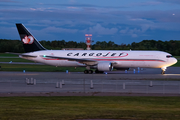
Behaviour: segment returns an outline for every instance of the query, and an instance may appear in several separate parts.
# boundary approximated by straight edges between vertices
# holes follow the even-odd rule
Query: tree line
[[[137,42],[139,43],[134,42],[130,44],[117,44],[111,41],[105,42],[107,41],[98,41],[95,43],[91,45],[91,49],[94,50],[133,50],[156,50],[163,51],[173,54],[171,55],[179,56],[180,54],[180,41],[178,40],[163,41],[159,40],[158,41],[154,40],[144,40],[140,42]],[[45,48],[54,50],[55,49],[60,50],[63,48],[81,48],[86,49],[86,43],[84,42],[80,42],[70,41],[66,42],[65,40],[59,40],[47,41],[43,40],[39,42],[45,47]],[[20,40],[14,40],[0,39],[0,53],[8,52],[23,53],[24,51],[23,46]]]

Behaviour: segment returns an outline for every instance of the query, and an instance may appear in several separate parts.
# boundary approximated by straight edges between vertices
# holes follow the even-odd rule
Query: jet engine
[[[111,62],[101,62],[97,64],[97,70],[100,71],[112,71],[113,70],[113,66]]]

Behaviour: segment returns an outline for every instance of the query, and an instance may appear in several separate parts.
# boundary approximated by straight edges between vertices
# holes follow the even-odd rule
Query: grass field
[[[0,57],[18,57],[18,55],[11,54],[7,53],[0,53]]]
[[[11,62],[9,61],[16,62],[26,62],[33,63],[35,62],[31,61],[25,59],[19,58],[0,58],[0,62]]]
[[[23,71],[23,70],[31,72],[65,72],[67,70],[70,72],[81,72],[85,70],[85,68],[83,67],[76,67],[78,68],[72,67],[59,67],[44,65],[30,65],[22,64],[24,65],[18,64],[0,64],[1,68],[0,71]]]
[[[103,119],[107,118],[112,119],[118,119],[149,120],[180,120],[180,100],[179,102],[180,97],[122,97],[118,96],[110,97],[99,97],[95,96],[81,97],[73,97],[67,97],[0,97],[0,119],[3,120],[61,120],[65,120],[88,119]]]

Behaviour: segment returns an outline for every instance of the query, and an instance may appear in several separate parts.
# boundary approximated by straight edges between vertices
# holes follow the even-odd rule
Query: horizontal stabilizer
[[[9,52],[5,52],[5,53],[17,55],[21,55],[23,53],[17,53]]]
[[[20,56],[25,57],[29,57],[36,58],[38,56],[29,55],[25,55],[21,54]]]

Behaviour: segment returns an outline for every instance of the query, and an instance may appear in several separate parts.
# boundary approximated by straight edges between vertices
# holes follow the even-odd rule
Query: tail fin
[[[37,39],[33,37],[33,36],[23,24],[19,23],[17,23],[16,26],[18,30],[21,40],[22,41],[25,52],[31,52],[43,50],[47,50],[36,40]]]

